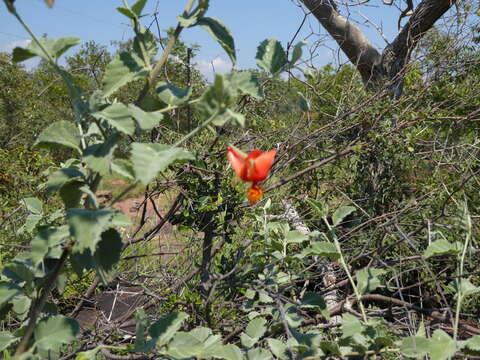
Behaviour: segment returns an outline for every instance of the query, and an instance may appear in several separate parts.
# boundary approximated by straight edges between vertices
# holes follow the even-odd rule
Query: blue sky
[[[47,34],[51,38],[70,36],[79,37],[83,41],[94,40],[100,44],[109,45],[112,40],[126,40],[133,35],[128,19],[116,11],[115,7],[122,5],[121,0],[56,0],[54,9],[48,9],[42,0],[17,0],[15,3],[19,12],[37,35]],[[255,60],[256,49],[259,43],[266,38],[275,38],[281,41],[285,46],[295,33],[303,19],[304,13],[295,0],[211,0],[207,15],[221,20],[229,27],[235,38],[238,62],[237,68],[249,68],[256,67]],[[393,6],[385,6],[378,0],[372,0],[368,6],[351,7],[351,15],[364,30],[371,41],[379,48],[384,48],[385,42],[374,27],[366,22],[364,16],[383,30],[386,37],[391,41],[397,32],[397,18],[398,10]],[[198,43],[202,48],[195,60],[200,68],[207,76],[213,62],[217,71],[226,71],[231,67],[228,58],[219,45],[215,43],[203,29],[189,28],[182,33],[183,40],[190,43]],[[156,11],[161,31],[176,24],[176,15],[180,14],[187,1],[175,0],[149,0],[145,9],[144,25],[148,26],[153,20],[153,15]],[[20,25],[6,10],[3,4],[0,4],[0,51],[10,51],[15,46],[24,45],[28,36]],[[306,37],[310,47],[326,33],[311,15],[295,40],[299,41]],[[316,52],[315,64],[320,66],[335,60],[338,48],[334,42],[325,40]]]

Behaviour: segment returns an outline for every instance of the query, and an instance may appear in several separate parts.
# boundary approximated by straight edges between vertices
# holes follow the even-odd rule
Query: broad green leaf
[[[271,338],[267,338],[267,343],[271,351],[275,357],[281,360],[288,360],[290,359],[288,347],[285,343],[277,339]]]
[[[262,317],[257,317],[250,321],[244,333],[240,337],[243,346],[249,348],[256,344],[258,341],[264,334],[266,330],[266,319]]]
[[[2,351],[8,348],[8,346],[15,342],[19,338],[15,336],[11,333],[7,331],[0,331],[0,351]]]
[[[333,227],[335,227],[339,225],[346,217],[356,210],[356,208],[351,206],[344,206],[339,208],[333,213],[332,217]]]
[[[77,209],[67,209],[67,220],[70,230],[71,235],[75,238],[76,241],[74,249],[78,252],[82,253],[84,249],[90,249],[91,253],[95,253],[97,244],[101,239],[101,235],[104,231],[112,226],[111,221],[116,213],[115,210],[106,208],[99,210]]]
[[[24,224],[17,230],[17,234],[30,233],[34,232],[33,231],[41,220],[42,220],[43,216],[41,215],[30,214],[27,217]]]
[[[81,137],[78,129],[73,122],[66,121],[62,120],[54,123],[47,127],[38,137],[35,142],[34,146],[38,147],[47,148],[62,146],[68,147],[75,150],[81,155],[81,146],[80,148]]]
[[[315,211],[319,217],[323,219],[323,218],[327,216],[328,212],[328,211],[320,201],[314,199],[308,198],[306,200]]]
[[[300,307],[313,308],[318,308],[323,316],[327,319],[329,319],[330,315],[329,310],[328,312],[327,306],[323,297],[318,294],[314,292],[306,292],[303,297],[301,303]]]
[[[181,327],[184,321],[188,318],[188,314],[181,312],[174,312],[160,319],[150,326],[149,333],[152,339],[149,343],[153,343],[153,345],[162,346],[168,343]],[[150,348],[148,345],[147,343],[147,347]]]
[[[49,61],[48,56],[49,55],[52,59],[56,60],[71,47],[76,45],[80,42],[80,38],[70,37],[57,39],[39,38],[38,41],[47,52],[47,56],[39,45],[38,45],[36,41],[30,41],[27,48],[23,48],[17,47],[13,50],[13,62],[21,62],[29,59],[33,57],[38,56],[42,58],[47,61]]]
[[[159,112],[145,112],[140,108],[132,104],[129,104],[128,107],[130,114],[136,121],[140,130],[150,130],[159,124],[159,123],[163,118],[163,114]]]
[[[11,299],[17,295],[22,293],[22,289],[20,287],[15,284],[3,281],[0,281],[0,309],[7,303],[11,301]]]
[[[30,308],[32,300],[27,296],[25,295],[16,295],[11,301],[11,302],[13,306],[12,310],[13,310],[18,318],[22,320],[26,319],[28,315],[28,312]]]
[[[248,351],[246,355],[246,359],[249,360],[271,360],[272,358],[271,354],[266,350],[261,348],[253,348]]]
[[[342,327],[341,325],[342,333],[342,337],[346,338],[349,337],[353,337],[354,335],[362,333],[364,329],[364,327],[358,318],[353,315],[349,313],[345,313],[342,317]]]
[[[381,281],[378,277],[388,272],[382,269],[369,268],[365,268],[356,272],[357,286],[359,292],[363,295],[371,292],[381,285]]]
[[[257,75],[249,71],[237,71],[229,74],[228,79],[232,87],[236,88],[242,94],[246,94],[251,96],[257,99],[262,99],[264,95],[258,79]]]
[[[302,54],[302,47],[306,45],[307,44],[306,41],[299,41],[295,46],[293,50],[292,57],[290,63],[291,66],[295,65],[296,62],[301,58]]]
[[[222,113],[218,113],[215,118],[211,123],[216,126],[222,126],[228,122],[233,122],[240,126],[244,127],[245,125],[245,116],[242,114],[237,112],[231,111],[233,110],[226,108]]]
[[[138,0],[131,6],[131,10],[138,16],[140,16],[143,10],[147,0]]]
[[[428,351],[431,360],[444,360],[452,358],[456,351],[456,346],[455,342],[452,337],[442,330],[438,329],[434,331],[434,332],[429,342]]]
[[[68,226],[64,225],[63,226],[55,227],[52,226],[41,229],[32,241],[30,254],[31,260],[34,266],[37,266],[52,250],[54,248],[62,244],[70,235]]]
[[[451,282],[451,286],[455,289],[456,295],[457,297],[460,292],[462,295],[462,297],[468,296],[476,293],[480,292],[480,288],[472,284],[468,279],[462,278],[460,279],[456,279]]]
[[[189,16],[177,16],[177,19],[182,27],[187,28],[196,25],[197,21],[202,17],[208,9],[209,5],[209,0],[199,0],[197,6],[187,15]]]
[[[127,106],[121,103],[115,103],[100,111],[91,114],[96,118],[105,120],[113,127],[119,131],[129,135],[133,135],[135,131],[135,123],[133,119]]]
[[[193,160],[195,159],[193,155],[184,149],[172,147],[167,145],[142,143],[133,143],[132,145],[131,158],[136,178],[145,185],[146,185],[156,177],[158,173],[165,170],[169,166],[176,162],[181,161]]]
[[[418,359],[422,359],[428,354],[428,350],[430,343],[429,339],[424,337],[412,336],[410,337],[404,338],[401,342],[400,346],[400,350],[403,355],[409,357]]]
[[[60,315],[52,316],[40,321],[37,325],[34,332],[35,338],[35,346],[43,351],[50,351],[52,350],[56,352],[60,350],[61,345],[71,343],[75,338],[79,331],[79,325],[76,320]]]
[[[142,31],[135,36],[133,44],[133,51],[137,54],[139,58],[143,59],[143,63],[146,67],[150,67],[151,59],[158,53],[158,45],[157,47],[158,42],[154,35],[147,29],[142,29]]]
[[[285,239],[287,244],[296,243],[301,243],[307,240],[308,240],[308,235],[296,230],[291,230],[293,231],[289,231],[286,235],[286,239]]]
[[[209,17],[203,17],[197,21],[197,25],[198,25],[205,29],[222,47],[230,58],[233,64],[237,63],[236,62],[236,53],[235,48],[234,39],[230,31],[223,22],[217,19]]]
[[[229,360],[242,360],[244,359],[243,355],[241,351],[237,346],[232,344],[228,344],[219,348],[213,355],[222,359]]]
[[[109,229],[101,234],[101,240],[98,242],[97,247],[94,253],[94,266],[97,274],[104,284],[107,284],[112,281],[115,275],[113,271],[114,266],[120,259],[123,245],[121,236],[116,229]]]
[[[472,336],[472,337],[465,341],[464,346],[465,346],[470,349],[476,351],[480,351],[480,335],[474,335],[476,336]]]
[[[301,254],[302,258],[304,256],[311,255],[324,256],[333,259],[338,259],[340,256],[334,244],[329,242],[315,241],[308,247],[303,250]]]
[[[86,148],[83,153],[83,161],[93,170],[99,172],[102,176],[110,174],[112,170],[111,168],[113,157],[114,152],[117,146],[119,138],[115,133],[114,135],[109,137],[105,142],[97,144],[92,145]]]
[[[179,359],[195,358],[200,359],[205,359],[210,358],[217,354],[223,347],[221,341],[221,337],[217,335],[213,335],[211,329],[199,327],[201,328],[196,328],[187,333],[185,332],[179,332],[175,335],[168,348],[168,354],[174,358]]]
[[[84,174],[80,171],[76,169],[72,168],[63,168],[55,172],[50,175],[46,185],[47,195],[53,192],[59,190],[66,185],[72,183],[84,184],[86,180]]]
[[[460,253],[461,249],[458,242],[452,243],[445,239],[441,238],[441,239],[435,241],[430,244],[425,251],[423,255],[427,258],[434,256],[450,254],[456,254]]]
[[[280,73],[284,68],[287,63],[287,57],[285,52],[281,44],[278,40],[272,39],[266,39],[261,43],[257,49],[256,60],[257,58],[257,64],[264,70],[274,75]]]
[[[110,62],[106,69],[103,81],[103,88],[104,96],[107,97],[111,95],[122,86],[130,82],[148,76],[149,70],[143,65],[143,61],[137,56],[126,52],[122,52]]]
[[[43,205],[42,201],[37,198],[33,198],[29,197],[31,198],[26,198],[22,199],[22,203],[25,207],[30,213],[38,215],[42,214],[43,210]]]
[[[288,324],[291,328],[296,328],[300,326],[303,320],[303,317],[302,317],[298,308],[292,304],[289,303],[284,306],[285,321],[286,320]]]
[[[191,95],[192,89],[190,88],[186,90],[181,89],[171,84],[161,81],[157,85],[155,90],[158,96],[161,100],[167,104],[172,105],[179,105],[187,101]]]
[[[126,159],[115,159],[112,164],[111,166],[113,171],[120,175],[133,180],[135,179],[135,175],[133,167],[133,165],[130,160]]]

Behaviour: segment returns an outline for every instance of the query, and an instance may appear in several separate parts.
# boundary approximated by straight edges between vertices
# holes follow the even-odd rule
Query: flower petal
[[[271,150],[262,154],[254,159],[254,169],[250,172],[249,181],[256,182],[260,182],[264,180],[268,177],[269,172],[274,160],[277,150]]]
[[[244,171],[245,163],[245,156],[241,156],[243,155],[237,151],[232,147],[228,146],[230,147],[227,147],[227,158],[230,164],[237,175],[238,176],[243,179],[242,176],[242,172],[246,172]]]

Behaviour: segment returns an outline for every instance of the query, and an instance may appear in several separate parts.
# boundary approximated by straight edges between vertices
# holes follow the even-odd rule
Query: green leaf
[[[31,214],[27,216],[27,217],[24,224],[17,230],[17,234],[30,233],[32,233],[35,228],[36,228],[37,224],[41,221],[43,217],[42,215],[37,215]]]
[[[76,45],[80,42],[80,38],[70,37],[57,39],[39,38],[38,41],[43,47],[47,51],[48,56],[37,43],[36,41],[30,41],[27,48],[23,48],[17,47],[13,50],[13,54],[12,54],[14,62],[21,62],[29,59],[33,57],[38,56],[44,59],[44,60],[49,61],[48,54],[52,59],[57,59],[70,48]]]
[[[209,5],[209,0],[199,0],[198,3],[197,7],[191,11],[188,15],[189,16],[177,16],[177,19],[182,27],[187,28],[193,26],[195,26],[199,18],[204,17],[203,16],[208,9]]]
[[[135,53],[138,57],[142,59],[142,63],[147,67],[149,67],[152,58],[156,55],[158,51],[157,40],[153,34],[147,29],[142,29],[140,33],[135,36],[133,44],[133,49]]]
[[[349,313],[345,313],[342,317],[342,337],[346,338],[348,337],[352,337],[363,332],[364,328],[362,324],[358,318],[353,315]]]
[[[285,343],[277,339],[271,338],[267,338],[267,343],[271,351],[275,356],[276,357],[281,360],[288,360],[290,359],[288,347]]]
[[[34,345],[42,351],[52,351],[59,352],[61,345],[71,343],[75,338],[79,331],[79,325],[76,320],[60,315],[52,316],[40,321],[37,325],[34,332],[35,336],[35,343]]]
[[[111,168],[113,157],[114,152],[117,146],[119,138],[120,137],[115,134],[109,137],[105,142],[97,144],[92,145],[86,148],[83,153],[83,161],[93,170],[98,172],[104,176],[110,174],[112,170]]]
[[[139,128],[144,131],[146,130],[150,130],[159,124],[159,123],[163,118],[163,114],[159,112],[145,112],[140,108],[132,104],[127,105],[131,116],[135,119],[137,123]]]
[[[271,354],[266,350],[261,348],[252,348],[254,349],[250,349],[247,353],[246,359],[249,360],[271,360],[272,358]]]
[[[287,63],[287,57],[285,52],[281,44],[278,40],[272,39],[266,39],[261,43],[257,49],[256,60],[257,58],[257,64],[264,70],[274,75],[280,73],[284,68]]]
[[[442,238],[431,243],[424,252],[423,255],[427,258],[434,256],[450,254],[456,254],[460,253],[461,249],[458,243],[451,243],[447,240]]]
[[[171,84],[161,81],[157,85],[155,90],[158,96],[161,100],[167,104],[172,105],[179,105],[187,101],[191,95],[192,89],[190,88],[185,90],[178,88]]]
[[[285,239],[287,244],[296,243],[301,243],[308,240],[308,235],[296,230],[292,230],[287,233]]]
[[[332,243],[320,241],[316,241],[302,251],[301,256],[303,257],[308,255],[312,255],[323,256],[333,259],[338,259],[340,256],[334,244]]]
[[[17,295],[22,293],[22,289],[20,287],[15,284],[3,281],[0,281],[0,309],[7,303],[11,301],[11,299]]]
[[[58,147],[59,145],[74,149],[81,155],[81,146],[80,148],[81,137],[78,128],[71,122],[62,120],[54,123],[47,127],[38,137],[35,142],[34,146],[39,147],[45,148]]]
[[[472,284],[468,279],[462,278],[460,279],[456,279],[451,282],[451,286],[454,288],[457,297],[460,292],[462,296],[463,297],[467,296],[480,292],[480,288]]]
[[[34,266],[38,266],[46,256],[47,258],[50,253],[53,254],[52,249],[61,245],[70,235],[68,226],[64,225],[63,226],[55,227],[52,226],[41,229],[32,241],[31,244],[30,258]]]
[[[237,71],[227,75],[228,80],[232,87],[236,88],[241,94],[246,94],[251,96],[257,99],[262,99],[264,96],[263,91],[260,85],[257,75],[249,71]]]
[[[135,350],[137,351],[141,351],[140,349],[144,348],[146,344],[145,339],[145,332],[148,326],[148,318],[146,313],[144,309],[142,308],[138,308],[136,309],[135,318],[136,325],[135,340]]]
[[[358,291],[363,295],[369,293],[373,291],[381,285],[381,280],[377,277],[384,274],[388,271],[381,269],[369,268],[365,268],[356,272],[356,275]]]
[[[442,330],[438,329],[434,331],[434,332],[430,340],[428,348],[428,352],[431,360],[444,360],[449,359],[453,357],[456,351],[456,345],[454,340],[445,332]]]
[[[240,337],[243,346],[249,348],[256,344],[258,341],[264,334],[266,330],[266,319],[262,317],[257,317],[250,321],[244,333]]]
[[[81,253],[85,249],[89,249],[94,254],[98,242],[101,240],[101,235],[104,231],[112,226],[111,221],[116,213],[115,210],[106,208],[99,210],[77,209],[67,209],[67,221],[69,225],[71,235],[76,239],[74,250]]]
[[[127,106],[121,103],[115,103],[100,111],[91,114],[96,118],[106,120],[110,125],[119,131],[129,135],[133,135],[135,131],[135,123],[133,119]]]
[[[108,97],[111,95],[122,86],[132,81],[139,79],[144,78],[148,75],[149,71],[143,64],[143,61],[137,55],[126,52],[122,52],[110,62],[105,71],[103,82],[103,87],[104,97]]]
[[[136,19],[137,19],[137,14],[130,9],[125,7],[116,7],[116,10],[127,17],[133,20]]]
[[[313,199],[310,198],[306,198],[307,203],[309,203],[309,204],[317,214],[322,219],[326,217],[328,213],[328,211],[320,201]]]
[[[346,217],[356,210],[356,208],[351,206],[344,206],[339,208],[333,213],[332,217],[333,227],[335,227],[339,225]]]
[[[149,333],[152,339],[147,345],[147,349],[151,349],[155,345],[160,346],[160,347],[168,343],[181,327],[184,321],[188,318],[188,314],[181,312],[174,312],[160,319],[150,326]]]
[[[477,335],[473,336],[464,342],[464,346],[474,351],[480,351],[480,335]]]
[[[305,41],[299,41],[295,46],[293,50],[292,57],[290,62],[290,66],[292,66],[301,58],[302,54],[302,47],[306,45],[308,43]]]
[[[288,324],[291,328],[296,328],[300,326],[303,320],[303,317],[302,317],[298,308],[292,304],[288,303],[289,304],[285,304],[284,309],[285,319]]]
[[[185,332],[178,332],[173,339],[168,348],[168,354],[174,358],[179,359],[193,358],[202,359],[211,358],[216,355],[222,350],[223,346],[221,342],[221,337],[217,335],[213,335],[211,329],[200,327],[201,328],[196,328],[187,333]]]
[[[1,331],[0,334],[0,351],[2,351],[8,348],[8,346],[15,342],[19,338],[7,331]]]
[[[425,357],[428,353],[428,348],[430,344],[429,339],[424,337],[412,336],[410,337],[404,338],[401,342],[400,346],[400,350],[402,354],[408,357],[412,357],[417,359],[421,359]]]
[[[109,229],[101,234],[101,240],[98,242],[96,250],[94,254],[94,266],[97,274],[104,284],[107,284],[113,280],[114,276],[113,270],[114,266],[120,259],[123,245],[121,236],[116,229]]]
[[[323,316],[327,319],[329,319],[330,315],[327,306],[323,297],[318,294],[314,292],[306,292],[303,297],[300,306],[303,308],[318,308]]]
[[[141,14],[143,10],[147,0],[138,0],[132,5],[131,10],[139,17]]]
[[[176,162],[181,161],[194,160],[195,158],[191,153],[183,149],[160,144],[134,143],[132,145],[131,159],[135,173],[135,177],[145,185],[146,185],[156,177],[158,173],[165,170],[169,166]]]
[[[31,198],[26,198],[22,199],[22,202],[25,207],[29,212],[33,214],[40,215],[43,213],[43,205],[42,201],[37,198],[33,198],[29,197]]]
[[[115,159],[112,164],[111,166],[113,171],[120,175],[133,180],[135,179],[135,175],[133,167],[133,165],[130,160],[126,159]]]
[[[236,55],[235,48],[234,39],[230,31],[223,22],[217,19],[209,17],[203,17],[198,20],[196,25],[198,25],[205,29],[212,37],[215,40],[220,44],[232,61],[234,66],[236,62]]]
[[[241,351],[237,346],[232,344],[228,344],[228,345],[223,346],[216,351],[216,353],[212,354],[216,357],[227,360],[242,360],[244,359],[243,355]]]
[[[84,184],[86,180],[84,174],[80,171],[76,169],[72,168],[63,168],[51,174],[46,185],[47,195],[53,192],[59,190],[66,185],[71,183]]]

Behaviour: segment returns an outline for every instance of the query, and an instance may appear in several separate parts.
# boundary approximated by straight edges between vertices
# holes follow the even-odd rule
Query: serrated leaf
[[[333,227],[335,227],[339,225],[346,217],[356,210],[356,208],[351,206],[342,206],[335,211],[332,216]]]
[[[287,57],[285,52],[281,44],[278,40],[274,39],[266,39],[261,43],[257,49],[256,59],[259,66],[264,70],[274,75],[280,73],[284,68],[287,63]]]
[[[133,135],[135,131],[135,123],[133,119],[127,106],[121,103],[114,103],[107,107],[101,111],[96,112],[91,114],[96,118],[106,120],[110,125],[119,131],[129,135]]]
[[[358,318],[351,314],[347,313],[345,313],[342,317],[342,327],[341,325],[342,333],[342,337],[346,338],[347,337],[352,337],[357,334],[361,334],[362,333],[364,328],[362,324]]]
[[[249,360],[271,360],[272,358],[271,354],[266,350],[261,348],[253,348],[248,351],[246,355],[246,359]]]
[[[447,240],[443,238],[431,243],[424,252],[423,255],[427,258],[434,256],[450,254],[458,254],[461,250],[457,243],[452,243]]]
[[[290,62],[290,66],[292,66],[301,58],[302,54],[302,47],[306,45],[308,43],[305,41],[299,41],[295,46],[292,53],[292,57]]]
[[[429,342],[428,351],[431,360],[444,360],[452,358],[456,351],[456,345],[454,340],[443,330],[438,329],[434,331]]]
[[[290,359],[288,347],[285,343],[277,339],[272,338],[268,338],[270,339],[267,339],[267,343],[272,353],[279,359],[284,360],[288,360]]]
[[[465,341],[464,346],[465,346],[470,349],[476,351],[480,351],[480,335],[474,335],[476,336],[472,336],[472,337]]]
[[[22,290],[18,285],[3,281],[0,281],[0,309],[14,297],[17,295],[22,293]]]
[[[229,360],[242,360],[244,359],[243,355],[241,351],[237,346],[232,344],[228,344],[218,349],[214,355],[217,357],[217,356],[222,359]]]
[[[71,235],[76,239],[74,250],[81,253],[85,249],[89,249],[94,254],[98,242],[101,240],[101,235],[104,231],[112,226],[111,221],[116,213],[115,210],[106,208],[99,210],[77,209],[67,209],[67,220]]]
[[[195,159],[191,153],[181,148],[177,148],[166,145],[159,144],[137,143],[133,143],[132,146],[131,158],[135,174],[136,179],[146,185],[156,177],[158,173],[165,170],[169,166],[176,162],[182,161],[193,160]]]
[[[0,334],[0,351],[2,351],[6,349],[18,339],[20,339],[7,331],[1,331]]]
[[[71,122],[62,120],[54,123],[47,127],[38,137],[35,142],[34,146],[39,147],[49,148],[53,147],[64,146],[75,150],[81,155],[81,146],[80,148],[81,137],[78,128]]]
[[[137,55],[126,52],[122,52],[109,63],[105,71],[103,82],[103,89],[104,97],[108,97],[111,95],[122,86],[132,81],[139,79],[144,78],[148,75],[149,71],[143,64],[143,61]]]
[[[230,58],[234,66],[236,62],[236,55],[234,39],[230,31],[223,22],[217,19],[209,17],[202,17],[197,21],[196,25],[200,26],[209,32],[213,39],[217,41],[225,51]]]
[[[113,171],[120,175],[133,180],[135,179],[135,175],[133,167],[133,165],[130,160],[124,159],[115,159],[112,164],[111,166]]]
[[[306,292],[303,297],[300,306],[302,307],[311,308],[315,308],[319,309],[321,314],[327,319],[331,318],[330,317],[330,314],[328,310],[327,305],[323,297],[318,294],[314,292]]]
[[[181,312],[174,312],[160,319],[150,326],[149,333],[152,338],[149,345],[147,343],[147,348],[151,348],[150,346],[153,345],[162,346],[168,343],[180,328],[185,320],[188,318],[188,314]]]
[[[79,325],[76,320],[60,315],[52,316],[40,321],[37,325],[34,332],[35,336],[35,346],[43,351],[52,351],[59,352],[61,345],[71,343],[75,338],[79,331]]]
[[[258,79],[257,75],[249,71],[237,71],[229,74],[228,79],[232,87],[236,88],[242,94],[246,94],[251,96],[257,99],[262,99],[264,95]]]
[[[308,240],[308,235],[305,234],[297,230],[290,230],[286,235],[285,240],[287,244],[296,243],[301,243],[307,240]]]
[[[410,337],[404,338],[401,342],[400,346],[400,350],[402,354],[408,357],[412,357],[417,359],[421,359],[428,354],[429,339],[422,337],[412,336]]]
[[[75,37],[65,37],[67,38],[51,39],[45,38],[41,38],[37,39],[40,44],[47,51],[47,55],[41,48],[36,41],[30,41],[27,48],[16,47],[13,51],[12,57],[14,62],[21,62],[29,59],[33,57],[38,56],[49,62],[48,55],[53,59],[57,59],[70,48],[80,43],[80,39]]]
[[[381,281],[378,277],[388,272],[382,269],[368,268],[364,268],[357,272],[356,271],[357,287],[359,292],[363,295],[371,292],[377,288],[381,285]]]
[[[105,142],[97,144],[92,145],[86,148],[83,153],[83,161],[93,170],[99,173],[104,176],[110,174],[112,170],[111,167],[114,152],[117,146],[119,138],[116,134],[108,138]]]
[[[301,254],[302,258],[304,256],[311,255],[324,256],[333,259],[338,259],[340,256],[334,244],[332,243],[320,241],[315,241],[308,247],[303,250]]]
[[[17,234],[30,233],[34,232],[33,231],[41,220],[42,220],[43,216],[41,215],[30,214],[27,217],[24,224],[17,230]]]
[[[179,105],[187,101],[191,95],[192,89],[190,88],[186,90],[181,89],[171,84],[162,81],[158,83],[155,90],[158,96],[161,100],[167,104],[172,105]]]
[[[42,201],[37,198],[34,198],[30,197],[28,198],[24,198],[22,199],[22,203],[29,212],[33,214],[40,215],[42,214],[43,210],[43,205]]]
[[[38,266],[41,262],[49,253],[52,249],[62,244],[70,235],[68,226],[64,225],[63,226],[55,227],[52,226],[41,229],[32,241],[30,255],[33,266]]]
[[[85,180],[86,180],[84,174],[80,171],[76,169],[72,168],[63,168],[51,174],[47,182],[46,186],[47,194],[57,191],[67,184],[72,183],[84,184]]]
[[[134,52],[138,55],[138,57],[143,59],[143,63],[146,67],[150,67],[150,61],[157,53],[158,49],[157,40],[153,34],[147,29],[142,29],[142,31],[135,36],[133,44],[133,48]]]
[[[453,280],[451,284],[455,290],[456,294],[457,297],[460,292],[462,296],[463,297],[467,296],[480,292],[480,288],[472,284],[468,279],[462,278],[461,279],[457,279]]]
[[[196,25],[197,21],[203,16],[208,9],[209,5],[209,0],[199,0],[197,5],[196,8],[191,11],[188,15],[189,16],[177,16],[177,19],[182,27],[187,28]]]

